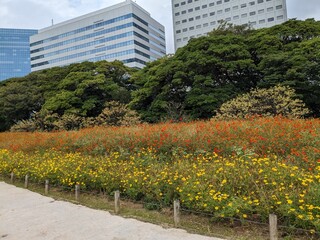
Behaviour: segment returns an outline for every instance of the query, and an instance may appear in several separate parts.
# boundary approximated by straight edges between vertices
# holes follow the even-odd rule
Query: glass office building
[[[105,60],[109,61],[118,60],[124,62],[127,66],[140,68],[144,67],[147,62],[152,61],[165,55],[166,51],[164,26],[159,23],[150,16],[150,14],[134,2],[130,0],[126,1],[61,23],[52,26],[41,30],[40,29],[38,34],[31,37],[31,65],[32,71],[42,70],[48,68],[86,61],[96,61]]]
[[[30,36],[36,34],[38,30],[18,29],[12,29],[0,28],[0,81],[15,77],[23,77],[31,72],[30,59],[30,42],[29,40]]]
[[[175,49],[185,46],[191,38],[203,36],[219,26],[219,22],[222,21],[229,22],[238,25],[248,24],[254,29],[270,27],[287,21],[287,13],[286,0],[172,0],[173,25],[174,35]]]

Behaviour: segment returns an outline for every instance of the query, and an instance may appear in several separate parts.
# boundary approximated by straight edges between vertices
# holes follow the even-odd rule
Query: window
[[[186,2],[181,2],[181,6],[186,4]]]
[[[210,7],[214,6],[214,2],[213,2],[209,4],[209,8]]]
[[[231,9],[230,8],[226,8],[225,11],[226,12],[230,12]]]
[[[252,16],[256,15],[256,12],[252,11],[254,12],[250,12],[249,15]]]
[[[208,8],[207,7],[207,5],[202,5],[202,9]]]
[[[222,4],[222,0],[218,1],[217,0],[217,5]]]
[[[208,27],[209,24],[208,23],[204,23],[203,26],[204,27]]]
[[[201,25],[196,25],[196,29],[200,29],[201,27]]]
[[[210,16],[214,16],[215,14],[215,12],[211,12],[210,15]]]
[[[218,10],[217,13],[218,14],[222,14],[223,11],[222,10]]]
[[[240,7],[236,5],[236,6],[231,7],[233,8],[231,9],[236,10]]]
[[[191,12],[193,12],[193,9],[188,9],[189,14]]]
[[[194,18],[192,17],[193,18],[189,18],[189,22],[194,21]]]
[[[260,14],[264,13],[264,9],[259,9],[261,10],[258,10],[259,15]]]
[[[270,22],[274,21],[274,20],[273,16],[272,18],[268,18],[268,22]]]
[[[196,16],[195,19],[198,20],[202,17],[199,15],[200,16]]]
[[[281,5],[277,5],[276,8],[278,10],[283,8],[283,6]]]
[[[250,3],[249,1],[249,6],[252,6],[256,4],[254,3],[256,2],[252,1]]]
[[[186,14],[186,10],[185,10],[180,13],[182,14]]]
[[[243,18],[247,17],[247,13],[243,13],[245,14],[241,14],[241,18]]]
[[[231,21],[231,17],[229,17],[224,20],[228,22],[229,21]]]
[[[176,30],[176,34],[182,33],[181,32],[181,30]]]
[[[178,25],[182,22],[179,21],[176,21],[175,24]]]
[[[185,28],[181,31],[186,32],[187,32],[187,28]]]
[[[260,4],[264,2],[263,0],[259,0],[257,1],[259,5]]]
[[[240,7],[242,8],[244,8],[248,5],[244,4],[241,4]]]
[[[186,23],[188,21],[185,19],[181,21],[183,22],[181,23]]]
[[[269,12],[273,11],[273,7],[269,7],[268,9],[267,7],[267,12]]]
[[[176,15],[174,16],[179,16],[180,14],[180,12],[178,12],[174,14]]]
[[[215,25],[216,23],[216,21],[212,21],[211,23],[210,21],[210,25]]]
[[[203,18],[207,18],[208,16],[208,14],[203,14],[202,16]]]
[[[259,24],[264,24],[265,23],[265,19],[261,19],[263,20],[259,20]]]
[[[194,29],[193,25],[192,27],[189,27],[189,30],[194,30]]]
[[[174,7],[179,7],[179,4],[175,4]]]
[[[239,15],[237,15],[232,18],[235,20],[236,20],[240,18]]]
[[[281,16],[277,16],[277,20],[281,20],[285,18],[284,17],[283,15],[279,15]]]
[[[200,7],[195,7],[196,12],[197,11],[200,10]]]

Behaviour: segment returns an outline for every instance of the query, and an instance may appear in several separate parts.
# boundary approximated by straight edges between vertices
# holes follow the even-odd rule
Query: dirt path
[[[217,238],[207,237],[193,234],[189,234],[182,230],[176,229],[165,229],[159,226],[142,222],[132,219],[126,219],[118,216],[114,216],[109,213],[104,211],[96,210],[66,202],[58,201],[33,192],[0,182],[0,240],[18,240],[22,239],[39,240],[51,240],[55,239],[68,240],[88,240],[92,239],[97,240],[185,240],[220,240]]]

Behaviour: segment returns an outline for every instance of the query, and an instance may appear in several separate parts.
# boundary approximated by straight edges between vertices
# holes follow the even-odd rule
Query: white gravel
[[[83,206],[61,201],[56,201],[51,198],[1,182],[0,183],[0,239],[7,240],[50,240],[56,239],[67,240],[88,240],[92,239],[97,240],[186,240],[219,240],[218,238],[208,237],[187,233],[186,231],[178,229],[166,229],[156,225],[142,222],[132,219],[127,219],[117,216],[112,215],[105,211],[91,209]]]

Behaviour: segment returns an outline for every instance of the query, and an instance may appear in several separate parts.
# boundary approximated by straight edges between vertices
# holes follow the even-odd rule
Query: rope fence
[[[306,235],[307,236],[312,236],[311,240],[312,239],[320,239],[320,232],[313,230],[308,230],[291,226],[278,225],[278,217],[274,214],[269,214],[269,222],[267,223],[244,219],[240,219],[229,217],[218,217],[221,219],[232,222],[236,222],[248,224],[253,224],[262,226],[268,229],[268,235],[270,240],[279,240],[279,231],[288,231]],[[104,192],[92,191],[87,191],[81,188],[79,184],[77,184],[73,187],[55,184],[51,184],[48,178],[43,184],[39,183],[31,183],[36,185],[39,187],[44,187],[44,195],[50,195],[50,189],[55,188],[64,191],[68,190],[74,194],[74,201],[79,203],[82,194],[85,194],[93,196],[104,196],[106,199],[106,195]],[[173,217],[172,215],[174,226],[177,228],[182,227],[181,223],[183,218],[186,214],[193,214],[199,216],[203,216],[209,218],[217,218],[213,213],[207,212],[203,212],[187,209],[182,207],[179,200],[174,200],[172,208],[173,210]],[[112,197],[114,200],[114,214],[121,214],[121,201],[125,200],[134,203],[140,204],[144,206],[148,204],[148,206],[154,205],[155,209],[161,209],[164,205],[157,203],[147,203],[142,201],[139,201],[128,198],[124,195],[122,196],[119,190],[115,190]],[[30,185],[30,178],[28,174],[23,178],[17,178],[12,172],[10,175],[10,183],[13,184],[17,181],[23,183],[25,188],[28,189]],[[0,177],[4,178],[8,178],[8,176],[4,176],[0,173]]]

